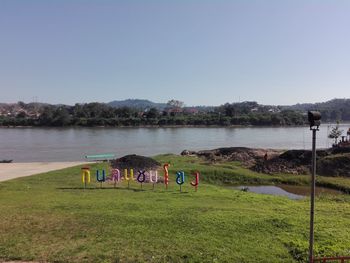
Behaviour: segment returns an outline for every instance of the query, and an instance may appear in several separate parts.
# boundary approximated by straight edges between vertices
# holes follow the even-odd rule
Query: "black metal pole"
[[[316,171],[316,133],[317,129],[312,129],[312,170],[311,191],[311,198],[310,219],[310,228],[309,249],[309,263],[313,263],[313,255],[314,235],[314,218],[315,198],[315,191]]]

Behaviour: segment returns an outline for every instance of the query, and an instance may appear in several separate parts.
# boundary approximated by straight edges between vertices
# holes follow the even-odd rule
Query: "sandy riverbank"
[[[36,174],[43,173],[55,170],[63,169],[69,167],[85,164],[87,162],[34,162],[30,163],[0,163],[0,182],[3,181],[10,180],[15,178],[28,176]]]

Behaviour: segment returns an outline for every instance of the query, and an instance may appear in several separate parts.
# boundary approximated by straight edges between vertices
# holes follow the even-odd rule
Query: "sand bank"
[[[30,163],[0,163],[0,182],[3,181],[10,180],[15,178],[28,176],[36,174],[43,173],[55,170],[63,169],[69,167],[85,164],[87,162],[34,162]]]

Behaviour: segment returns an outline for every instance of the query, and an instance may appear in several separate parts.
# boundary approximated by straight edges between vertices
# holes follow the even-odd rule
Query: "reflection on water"
[[[0,128],[0,159],[12,159],[16,162],[31,161],[69,161],[82,160],[82,156],[93,154],[112,153],[119,157],[128,154],[139,154],[148,156],[166,153],[172,153],[179,154],[183,149],[196,150],[212,149],[220,147],[229,147],[240,146],[256,148],[299,149],[311,148],[311,134],[308,127],[230,127],[228,128]],[[327,126],[323,124],[318,135],[317,147],[326,147],[331,145],[331,141],[327,137]]]
[[[308,186],[283,185],[273,186],[267,186],[264,185],[260,186],[242,186],[234,187],[234,189],[238,189],[251,192],[262,194],[268,194],[272,195],[285,196],[291,199],[295,200],[304,198],[306,196],[310,195],[310,187]],[[342,192],[335,190],[322,187],[316,187],[316,195],[318,196],[324,194],[335,195],[342,194]]]

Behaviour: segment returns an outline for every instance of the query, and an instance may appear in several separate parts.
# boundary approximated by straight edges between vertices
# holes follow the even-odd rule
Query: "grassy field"
[[[302,184],[308,181],[307,176],[267,175],[257,174],[243,168],[237,163],[230,163],[210,165],[194,157],[181,157],[169,155],[156,156],[159,161],[171,163],[171,174],[178,170],[190,171],[199,170],[202,174],[202,182],[197,193],[189,184],[188,176],[181,194],[178,186],[172,182],[167,192],[163,185],[157,185],[153,192],[151,185],[145,184],[142,191],[139,184],[135,182],[131,184],[131,189],[127,189],[127,183],[121,183],[115,190],[110,184],[101,190],[98,183],[91,183],[88,189],[83,190],[80,175],[80,166],[0,183],[0,260],[8,260],[64,262],[304,262],[307,257],[308,244],[309,200],[305,199],[296,201],[281,197],[257,194],[228,189],[222,185],[226,183],[263,183],[286,182],[296,184]],[[319,255],[350,255],[350,233],[348,229],[350,222],[350,199],[346,194],[334,197],[322,196],[316,199],[315,251]],[[348,179],[332,178],[319,178],[333,185],[348,187],[350,183]],[[103,168],[106,164],[94,164],[92,169]]]

